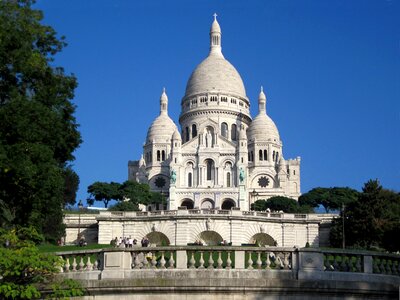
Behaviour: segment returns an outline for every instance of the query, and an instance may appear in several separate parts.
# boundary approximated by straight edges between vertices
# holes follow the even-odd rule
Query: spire
[[[167,97],[165,88],[164,86],[160,99],[160,114],[168,114],[168,97]]]
[[[221,29],[216,17],[218,16],[215,12],[214,14],[214,20],[211,27],[210,32],[210,51],[209,55],[217,55],[224,56],[222,55],[221,38]]]
[[[261,86],[260,92],[258,100],[259,108],[259,114],[264,113],[265,115],[266,111],[266,96],[263,90],[263,86]]]

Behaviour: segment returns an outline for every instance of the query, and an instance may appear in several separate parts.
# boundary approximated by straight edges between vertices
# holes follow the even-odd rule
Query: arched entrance
[[[250,239],[249,243],[252,244],[257,244],[260,246],[275,246],[277,245],[275,240],[269,235],[265,233],[257,233]]]
[[[225,199],[222,204],[221,209],[226,210],[231,210],[233,206],[234,207],[235,207],[235,203],[234,200],[230,199]]]
[[[214,231],[204,231],[202,232],[201,232],[197,240],[201,242],[202,242],[203,245],[212,246],[216,245],[220,245],[223,240],[221,236],[221,235]]]
[[[147,237],[149,239],[150,245],[154,244],[157,246],[166,246],[170,245],[170,242],[167,236],[161,232],[160,232],[155,231],[148,234]]]
[[[202,201],[201,208],[204,209],[213,209],[214,207],[214,201],[211,199],[205,199]]]
[[[180,206],[185,207],[188,209],[193,209],[194,207],[194,202],[190,199],[184,199],[181,204]]]

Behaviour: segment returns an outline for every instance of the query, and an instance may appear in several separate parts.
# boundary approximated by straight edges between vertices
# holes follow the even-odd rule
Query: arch
[[[197,239],[197,241],[199,241],[203,243],[203,245],[211,246],[220,245],[223,240],[222,236],[218,233],[214,231],[204,231],[200,233]]]
[[[257,233],[250,238],[249,243],[252,244],[257,244],[260,246],[276,246],[277,244],[276,240],[275,240],[269,235],[265,233]]]
[[[263,154],[262,150],[259,150],[259,160],[262,161],[263,159]]]
[[[192,124],[192,138],[196,137],[197,135],[197,128],[196,124]]]
[[[204,199],[201,203],[201,208],[204,209],[213,209],[215,206],[215,204],[213,200],[208,198]]]
[[[162,150],[162,154],[161,161],[165,161],[166,156],[165,155],[165,150]]]
[[[264,160],[267,161],[268,160],[267,157],[267,150],[264,150]]]
[[[231,210],[231,208],[236,206],[235,201],[231,199],[224,199],[224,202],[223,200],[221,208],[224,210]]]
[[[149,240],[150,244],[154,244],[157,246],[166,246],[170,245],[170,241],[166,235],[164,233],[156,231],[153,231],[147,235],[147,237]]]
[[[184,135],[185,139],[186,142],[190,140],[189,127],[185,127],[185,137]]]
[[[231,139],[232,141],[236,141],[237,139],[237,126],[236,124],[232,124],[231,127]]]
[[[160,161],[161,157],[160,150],[157,150],[157,161]]]
[[[229,172],[227,172],[226,177],[226,185],[227,187],[231,187],[231,173]]]
[[[192,174],[190,171],[188,174],[188,179],[187,177],[188,181],[188,187],[192,187]]]
[[[214,161],[211,159],[207,159],[205,160],[206,170],[206,180],[212,180],[214,179],[215,167]]]
[[[188,209],[193,209],[194,207],[194,201],[190,199],[186,198],[187,199],[183,199],[180,206],[185,207]]]
[[[226,138],[228,138],[228,127],[227,123],[223,122],[222,124],[221,122],[221,135]]]

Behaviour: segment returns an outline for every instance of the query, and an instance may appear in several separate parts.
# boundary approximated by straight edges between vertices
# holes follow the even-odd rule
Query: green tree
[[[299,197],[299,203],[302,207],[306,205],[315,208],[322,205],[327,213],[332,210],[336,210],[341,208],[343,204],[347,205],[347,204],[356,200],[358,196],[359,192],[353,189],[347,187],[343,187],[323,188],[319,187],[313,189]]]
[[[394,251],[400,250],[400,244],[398,241],[398,237],[400,221],[400,194],[383,188],[380,184],[378,180],[369,180],[364,186],[361,193],[359,193],[357,200],[352,202],[347,205],[344,212],[345,236],[346,246],[366,248],[368,249],[375,248],[383,248],[387,250]],[[342,242],[342,223],[343,221],[342,216],[333,223],[330,240],[333,246],[339,246]]]
[[[79,177],[76,173],[71,167],[72,166],[67,166],[64,170],[64,206],[67,205],[74,205],[76,202],[76,196],[79,185],[80,182]]]
[[[272,211],[282,211],[286,213],[308,213],[312,212],[312,208],[306,205],[300,206],[298,202],[294,199],[282,196],[275,196],[265,200],[257,200],[254,204],[252,208],[255,210],[262,211],[269,209]]]
[[[43,299],[42,290],[50,290],[47,296],[52,298],[61,297],[81,296],[85,293],[77,282],[70,280],[65,280],[61,281],[53,276],[57,273],[61,265],[61,260],[57,256],[40,253],[35,244],[43,240],[43,236],[39,235],[34,227],[28,228],[15,228],[11,230],[0,229],[0,299]]]
[[[65,232],[62,223],[62,210],[64,199],[66,169],[68,162],[74,159],[73,152],[81,142],[74,115],[75,107],[71,102],[77,82],[73,75],[66,75],[61,67],[54,67],[54,57],[66,45],[63,38],[58,38],[53,28],[42,24],[43,15],[41,11],[32,9],[34,1],[26,0],[0,1],[0,201],[6,210],[1,213],[2,222],[9,226],[13,224],[33,225],[49,239],[55,240]]]
[[[123,195],[121,189],[121,185],[120,183],[112,182],[108,183],[104,182],[96,182],[88,186],[87,192],[90,194],[88,201],[88,203],[93,204],[94,200],[103,202],[106,209],[108,207],[108,203],[112,200],[121,200],[123,199]]]

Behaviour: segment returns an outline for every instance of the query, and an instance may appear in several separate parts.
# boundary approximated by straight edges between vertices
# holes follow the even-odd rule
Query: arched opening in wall
[[[162,156],[161,161],[165,161],[165,152],[166,151],[162,150]]]
[[[258,233],[254,235],[253,235],[249,242],[251,244],[256,244],[260,246],[276,246],[277,244],[277,242],[269,235],[265,233]]]
[[[197,129],[196,124],[192,124],[192,138],[196,137],[197,135]]]
[[[232,124],[231,127],[231,139],[232,141],[236,141],[237,139],[237,126],[236,124]]]
[[[214,201],[211,199],[204,199],[201,204],[201,208],[204,209],[213,209],[214,207]]]
[[[181,204],[182,207],[186,207],[188,209],[193,209],[194,207],[194,201],[193,201],[190,199],[184,199]]]
[[[188,187],[192,187],[192,173],[188,173]]]
[[[160,161],[161,157],[160,159],[160,150],[157,150],[157,161]]]
[[[162,246],[166,246],[170,245],[170,242],[167,236],[161,232],[155,231],[148,234],[147,237],[149,240],[149,244],[151,245]]]
[[[227,187],[231,187],[231,173],[229,172],[227,172],[226,179],[226,185]]]
[[[223,122],[221,125],[221,135],[226,138],[228,138],[228,127],[227,123]]]
[[[185,140],[186,142],[190,140],[189,127],[186,127],[185,130]]]
[[[264,160],[267,161],[268,160],[267,157],[267,150],[264,150]]]
[[[197,241],[203,242],[201,243],[204,245],[211,246],[220,245],[223,240],[220,234],[214,231],[204,231],[200,233],[197,239]]]
[[[263,159],[263,154],[262,150],[259,150],[259,160],[262,161]]]
[[[231,210],[234,206],[235,208],[235,204],[234,200],[230,199],[225,199],[222,204],[221,208],[224,210]]]
[[[212,159],[208,159],[205,161],[206,167],[206,180],[213,180],[214,178],[214,161]]]

